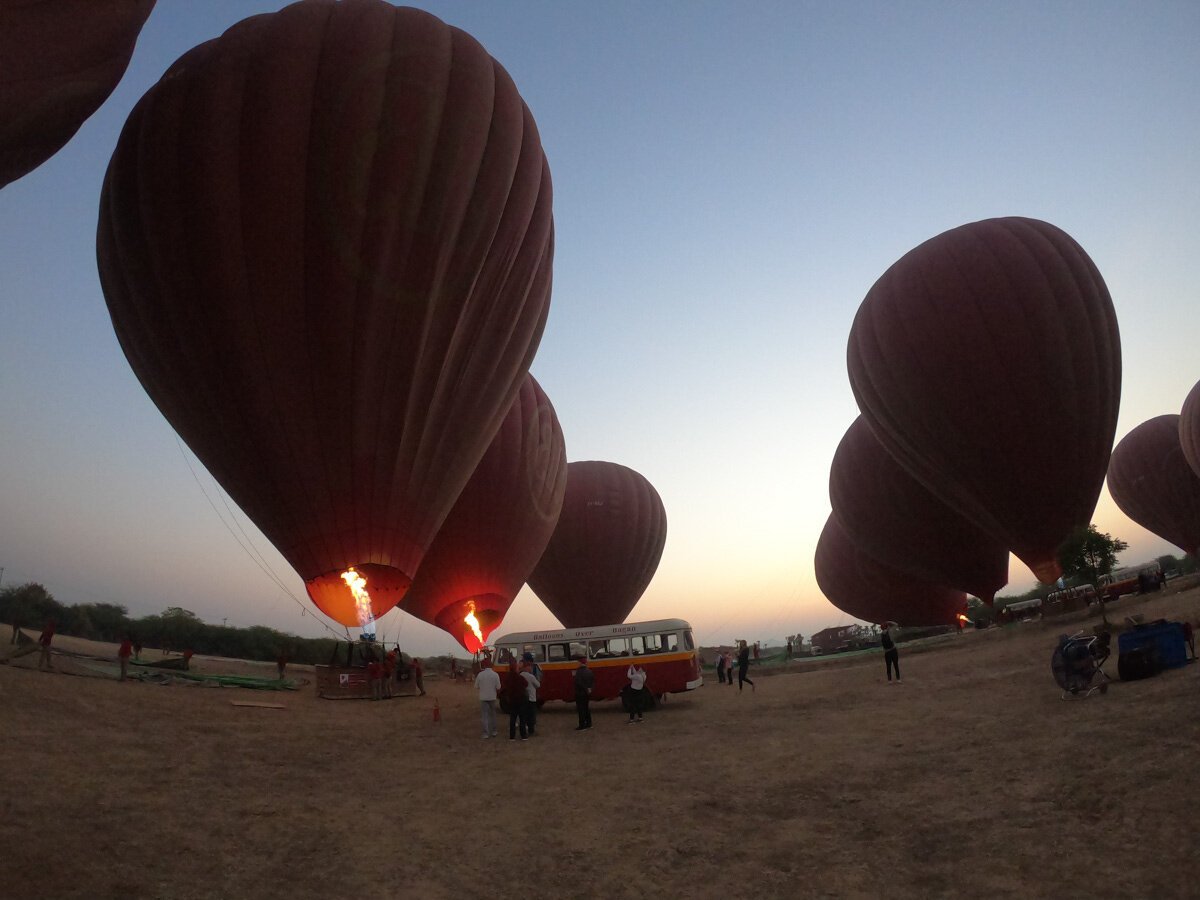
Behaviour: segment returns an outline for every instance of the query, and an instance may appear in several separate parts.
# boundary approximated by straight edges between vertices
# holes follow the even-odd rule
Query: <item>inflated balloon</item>
[[[903,574],[877,561],[854,543],[831,513],[820,536],[815,553],[815,574],[820,589],[834,606],[851,616],[869,622],[882,623],[890,620],[902,625],[937,625],[954,624],[958,615],[966,611],[966,595],[961,591]]]
[[[143,24],[155,5],[153,0],[4,0],[0,4],[0,188],[23,176],[57,153],[110,95],[125,72]]]
[[[104,182],[97,239],[101,280],[120,345],[153,401],[214,476],[299,573],[318,608],[347,625],[364,615],[340,576],[352,565],[364,579],[376,617],[400,601],[430,543],[513,404],[542,334],[549,305],[553,246],[550,175],[533,118],[504,69],[470,36],[425,13],[373,0],[308,0],[246,20],[181,57],[141,100],[127,121]]]
[[[1200,479],[1185,460],[1179,437],[1180,415],[1160,415],[1139,425],[1126,435],[1113,451],[1108,472],[1108,489],[1115,503],[1132,520],[1191,554],[1200,552]]]
[[[428,550],[402,606],[405,611],[450,633],[470,652],[477,652],[500,622],[542,554],[557,524],[566,486],[567,466],[563,434],[551,402],[532,376],[527,376],[513,405],[487,451]]]
[[[667,527],[665,508],[656,490],[644,476],[624,466],[600,460],[569,463],[565,496],[554,534],[527,582],[565,629],[623,622],[641,597],[657,569],[665,543]]]
[[[1185,400],[1181,411],[1179,423],[1179,438],[1184,456],[1193,472],[1200,476],[1200,381],[1189,393]]]
[[[838,447],[831,467],[829,488],[833,514],[854,543],[882,563],[902,573],[965,590],[991,603],[996,592],[1008,582],[1008,549],[995,538],[945,505],[903,469],[880,444],[861,415],[849,428]]]
[[[1073,238],[1051,224],[1027,218],[998,218],[960,226],[925,242],[894,263],[869,291],[856,315],[848,345],[848,366],[852,388],[864,417],[889,454],[945,503],[996,537],[1047,583],[1059,577],[1056,549],[1075,527],[1089,522],[1102,486],[1116,426],[1120,395],[1121,359],[1117,322],[1110,295],[1095,265]]]

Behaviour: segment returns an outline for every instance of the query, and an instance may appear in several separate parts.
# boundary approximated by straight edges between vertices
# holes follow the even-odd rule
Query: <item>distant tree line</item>
[[[39,583],[0,587],[0,621],[39,631],[50,619],[55,621],[59,633],[96,641],[119,642],[127,636],[141,645],[181,653],[187,650],[200,654],[252,660],[273,661],[282,652],[293,662],[307,664],[328,664],[337,641],[331,638],[302,638],[262,626],[243,628],[205,624],[192,611],[172,606],[160,614],[131,619],[125,606],[109,603],[61,604]]]

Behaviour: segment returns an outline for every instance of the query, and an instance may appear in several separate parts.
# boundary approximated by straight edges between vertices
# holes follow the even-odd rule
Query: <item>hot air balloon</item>
[[[966,595],[961,591],[903,574],[878,562],[853,543],[836,518],[831,513],[820,536],[815,554],[815,573],[819,587],[833,605],[847,614],[864,621],[880,623],[892,620],[904,625],[934,625],[953,624],[966,607]]]
[[[1180,440],[1180,416],[1172,414],[1155,417],[1142,423],[1127,434],[1113,451],[1108,472],[1108,489],[1117,506],[1134,521],[1192,555],[1200,552],[1200,479],[1185,460]]]
[[[1121,374],[1119,332],[1110,295],[1095,265],[1072,237],[1049,223],[1023,218],[996,218],[965,225],[932,238],[904,255],[871,288],[856,315],[849,340],[848,367],[853,391],[864,417],[889,454],[945,503],[996,537],[1027,564],[1042,582],[1058,578],[1057,547],[1076,526],[1089,522],[1102,486],[1117,421]]]
[[[566,492],[555,531],[527,583],[565,628],[623,622],[639,600],[656,571],[665,544],[667,525],[664,506],[655,488],[640,473],[619,464],[597,460],[568,463]]]
[[[303,0],[274,13],[252,17],[183,55],[137,105],[126,124],[104,180],[97,250],[102,284],[120,345],[150,397],[203,463],[302,577],[315,605],[348,626],[384,612],[400,601],[431,541],[511,408],[542,334],[549,306],[553,247],[550,174],[532,116],[503,68],[470,36],[426,13],[373,0]],[[354,598],[341,576],[365,580],[369,601]]]
[[[1189,393],[1185,400],[1181,411],[1179,425],[1179,436],[1183,454],[1193,472],[1200,476],[1200,381]]]
[[[902,573],[965,590],[991,603],[996,592],[1008,582],[1008,549],[995,538],[945,505],[903,469],[885,450],[861,416],[850,426],[838,447],[831,467],[829,488],[833,514],[852,541],[879,562]]]
[[[55,154],[111,94],[126,70],[141,29],[156,0],[40,0],[36,2],[0,1],[0,188],[25,175]]]
[[[567,466],[563,434],[551,402],[530,374],[485,455],[427,551],[402,607],[405,611],[450,633],[470,652],[477,652],[500,622],[545,549],[557,523],[566,486]]]

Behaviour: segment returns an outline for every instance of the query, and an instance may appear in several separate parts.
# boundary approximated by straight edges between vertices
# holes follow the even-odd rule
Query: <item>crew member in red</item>
[[[127,635],[118,648],[118,656],[120,667],[120,675],[119,680],[123,681],[127,680],[129,660],[133,651],[133,646],[132,641]]]

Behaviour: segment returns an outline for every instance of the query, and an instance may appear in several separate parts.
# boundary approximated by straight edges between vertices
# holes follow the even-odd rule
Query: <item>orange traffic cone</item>
[[[432,713],[433,721],[436,723],[441,721],[441,717],[439,701],[435,698],[434,706]]]

